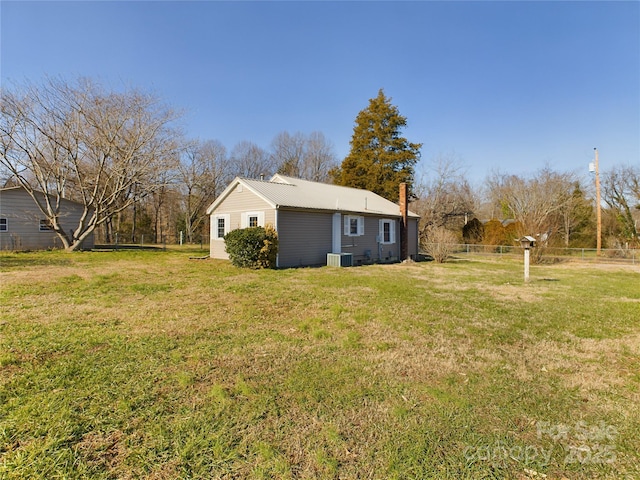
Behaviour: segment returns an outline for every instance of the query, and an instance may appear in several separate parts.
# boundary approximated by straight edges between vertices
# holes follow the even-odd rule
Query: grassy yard
[[[192,251],[53,253],[0,254],[0,478],[138,478],[161,479],[187,478],[504,479],[640,479],[640,267],[565,264],[531,267],[531,283],[523,284],[521,261],[472,259],[440,265],[432,263],[244,272],[222,261],[188,259],[203,253]]]

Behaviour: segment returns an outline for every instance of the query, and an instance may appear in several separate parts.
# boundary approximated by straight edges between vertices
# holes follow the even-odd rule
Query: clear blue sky
[[[423,143],[421,164],[426,169],[436,156],[453,152],[468,169],[469,179],[478,183],[493,170],[518,174],[532,173],[546,165],[561,171],[573,170],[586,174],[594,147],[598,147],[602,169],[614,164],[640,164],[640,2],[420,2],[239,2],[107,1],[43,2],[1,1],[1,85],[11,87],[11,81],[40,81],[46,76],[93,77],[114,88],[132,86],[153,91],[171,105],[185,111],[183,126],[189,137],[220,140],[230,151],[238,141],[248,140],[268,149],[274,136],[283,131],[308,133],[319,130],[331,141],[340,160],[347,154],[356,115],[382,87],[409,122],[404,134],[410,141]]]

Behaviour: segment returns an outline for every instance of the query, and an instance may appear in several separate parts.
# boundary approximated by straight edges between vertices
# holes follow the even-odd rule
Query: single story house
[[[27,191],[22,187],[17,187],[0,188],[0,250],[38,250],[63,247],[60,239],[50,227],[49,223]],[[77,228],[83,211],[83,205],[74,201],[62,199],[59,221],[65,231],[71,231]],[[94,238],[92,233],[83,241],[83,248],[90,249],[94,247]],[[42,198],[44,204],[44,193],[38,193]]]
[[[351,254],[350,260],[355,264],[374,262],[391,262],[415,257],[418,253],[418,226],[419,216],[408,210],[407,186],[403,183],[400,188],[400,206],[370,191],[309,181],[277,174],[268,181],[236,177],[207,210],[210,220],[210,254],[211,258],[228,259],[223,236],[234,229],[271,224],[278,232],[279,246],[277,266],[281,268],[327,264],[328,254]]]

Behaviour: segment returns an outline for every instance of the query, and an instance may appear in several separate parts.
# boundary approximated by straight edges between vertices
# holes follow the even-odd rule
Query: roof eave
[[[337,209],[333,209],[317,207],[304,207],[292,205],[283,205],[277,204],[274,208],[281,210],[288,210],[307,211],[322,212],[341,213],[349,215],[369,215],[383,217],[389,217],[400,218],[403,216],[399,213],[392,214],[379,211],[365,211],[357,210]],[[409,212],[407,217],[419,219],[421,217],[413,212]]]
[[[206,211],[207,215],[211,215],[215,210],[229,195],[234,189],[237,185],[241,184],[245,188],[246,188],[261,199],[267,203],[273,208],[277,208],[276,204],[270,199],[259,192],[252,188],[250,184],[240,177],[236,177],[227,187],[213,203],[208,207]]]

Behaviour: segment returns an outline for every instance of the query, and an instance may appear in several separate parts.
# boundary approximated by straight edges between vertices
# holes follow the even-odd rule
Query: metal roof
[[[239,183],[243,185],[275,208],[287,208],[317,210],[340,211],[349,213],[370,214],[401,217],[399,205],[387,200],[371,191],[304,180],[277,174],[267,181],[237,177],[206,211],[210,214]],[[409,217],[419,217],[418,215],[410,211]]]

